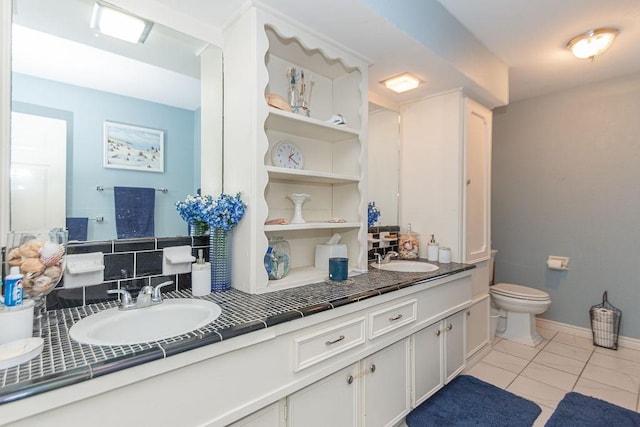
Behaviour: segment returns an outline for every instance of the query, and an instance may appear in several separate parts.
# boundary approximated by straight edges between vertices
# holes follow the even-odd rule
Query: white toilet
[[[496,336],[530,346],[535,346],[543,340],[536,330],[536,322],[535,315],[543,313],[550,307],[551,303],[549,294],[540,290],[520,285],[505,283],[499,283],[490,287],[490,293],[493,304],[501,310],[501,317]]]

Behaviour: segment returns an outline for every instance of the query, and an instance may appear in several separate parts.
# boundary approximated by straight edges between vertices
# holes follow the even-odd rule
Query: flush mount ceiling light
[[[597,29],[591,30],[572,38],[567,44],[567,48],[569,48],[576,57],[583,59],[591,59],[607,50],[612,44],[618,32],[618,29],[608,28],[601,28]]]
[[[140,43],[144,43],[151,29],[153,23],[127,13],[103,2],[96,2],[93,10],[90,27],[97,30],[101,33],[113,37],[135,44]]]
[[[421,81],[414,76],[408,73],[403,73],[405,74],[398,75],[382,81],[383,82],[379,82],[389,89],[397,93],[405,92],[416,88],[420,85]]]

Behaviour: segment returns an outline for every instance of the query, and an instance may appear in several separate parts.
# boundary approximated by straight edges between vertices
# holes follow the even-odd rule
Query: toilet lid
[[[540,301],[548,300],[550,298],[548,293],[537,289],[519,285],[506,283],[499,283],[490,287],[491,293],[521,299]]]

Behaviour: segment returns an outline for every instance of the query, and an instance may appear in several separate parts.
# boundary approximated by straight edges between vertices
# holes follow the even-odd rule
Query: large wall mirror
[[[85,240],[116,239],[114,187],[139,187],[155,189],[154,215],[155,223],[154,235],[158,237],[185,235],[188,228],[176,212],[175,203],[215,180],[221,182],[222,171],[216,155],[209,163],[202,157],[222,148],[221,133],[205,133],[205,127],[217,121],[221,130],[222,52],[218,47],[158,24],[153,25],[144,43],[133,44],[101,34],[90,27],[95,2],[91,0],[14,0],[12,39],[12,88],[10,228],[14,230],[40,229],[64,225],[68,218],[89,219]]]
[[[400,116],[398,112],[376,104],[369,103],[368,154],[369,169],[368,184],[369,202],[374,200],[381,213],[377,225],[398,225],[400,160]]]

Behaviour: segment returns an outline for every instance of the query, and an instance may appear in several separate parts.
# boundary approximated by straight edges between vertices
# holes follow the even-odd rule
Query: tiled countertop
[[[133,345],[111,346],[100,346],[81,344],[70,339],[68,332],[72,325],[88,315],[116,306],[115,302],[97,304],[47,312],[41,322],[39,336],[45,340],[42,355],[20,365],[0,371],[0,404],[6,403],[98,377],[117,371],[232,338],[237,336],[394,291],[428,280],[434,280],[474,268],[471,264],[441,264],[438,271],[427,273],[401,273],[372,269],[366,274],[358,275],[343,283],[323,282],[260,295],[247,294],[233,289],[224,292],[214,293],[202,298],[217,303],[222,309],[222,314],[212,323],[202,328],[186,334],[159,341]],[[188,290],[163,294],[168,297],[193,298]]]

